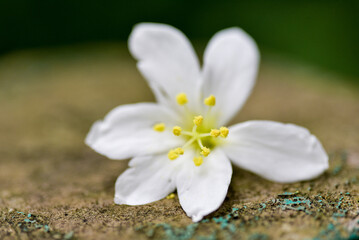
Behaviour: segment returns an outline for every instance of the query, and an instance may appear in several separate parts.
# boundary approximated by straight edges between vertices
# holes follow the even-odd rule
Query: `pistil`
[[[185,131],[179,126],[173,126],[172,131],[175,136],[179,136],[183,135],[188,138],[187,142],[181,147],[176,148],[172,149],[168,152],[168,158],[171,160],[175,160],[181,155],[183,155],[186,148],[195,143],[198,145],[198,153],[203,156],[197,156],[193,158],[194,166],[200,166],[203,162],[203,157],[207,157],[211,153],[211,149],[202,143],[210,143],[206,140],[202,142],[202,139],[211,137],[214,138],[220,137],[225,138],[227,137],[229,132],[228,128],[224,127],[220,127],[219,129],[211,129],[210,132],[200,132],[208,126],[201,126],[205,120],[202,115],[198,115],[193,117],[193,126],[191,131]],[[193,116],[188,110],[186,106],[188,102],[187,95],[184,93],[179,93],[176,97],[177,104],[181,105],[185,108],[187,113]],[[216,103],[216,99],[212,94],[210,96],[204,99],[204,104],[208,106],[207,114],[205,115],[206,119],[209,114],[211,109]],[[164,123],[159,123],[152,128],[156,131],[161,132],[165,130],[165,126]],[[205,123],[208,124],[208,122]]]
[[[180,148],[184,153],[184,149],[191,145],[196,141],[198,145],[201,150],[200,153],[203,157],[207,157],[210,153],[211,152],[210,148],[207,147],[203,145],[202,138],[213,137],[219,137],[217,136],[226,137],[228,134],[228,129],[224,127],[222,127],[218,130],[219,129],[213,129],[208,133],[201,133],[197,132],[199,126],[203,123],[204,119],[200,114],[199,116],[195,116],[193,120],[193,127],[191,132],[187,131],[182,131],[182,128],[178,126],[173,127],[173,134],[177,136],[183,135],[188,136],[191,138]],[[178,158],[180,154],[179,153],[175,148],[174,150],[170,150],[168,154],[169,159],[173,160]],[[193,160],[196,166],[200,166],[203,162],[203,158],[201,157],[195,157]]]

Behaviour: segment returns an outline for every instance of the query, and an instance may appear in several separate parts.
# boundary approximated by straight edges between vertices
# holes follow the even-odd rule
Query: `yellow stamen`
[[[169,194],[166,198],[167,199],[174,199],[176,195],[173,193]]]
[[[176,148],[175,151],[178,155],[183,155],[184,153],[184,149],[180,147],[178,148]]]
[[[173,127],[173,134],[177,136],[179,136],[181,134],[182,128],[178,126],[174,126],[176,127]]]
[[[205,105],[210,106],[214,106],[216,103],[216,99],[214,95],[210,95],[209,97],[205,98],[204,103]]]
[[[210,135],[213,137],[218,137],[220,134],[221,133],[220,130],[216,129],[211,129]]]
[[[202,165],[203,161],[203,158],[199,156],[200,157],[195,157],[194,156],[193,161],[195,165],[195,166],[199,166]]]
[[[163,123],[158,123],[159,124],[155,124],[153,127],[153,130],[160,132],[163,132],[165,129],[165,124]]]
[[[188,102],[187,95],[184,93],[180,93],[176,96],[176,100],[179,105],[183,105],[187,103]]]
[[[193,120],[193,123],[197,126],[201,125],[203,121],[203,116],[199,115],[200,116],[195,116]]]
[[[210,153],[210,149],[206,147],[203,147],[201,152],[199,153],[201,154],[205,157],[207,157]]]
[[[219,132],[220,130],[220,136],[226,138],[227,137],[229,133],[229,129],[225,127],[220,127]]]
[[[197,138],[197,142],[201,149],[204,147],[200,138]]]
[[[171,149],[168,153],[168,157],[170,160],[174,160],[178,158],[179,154],[178,155],[177,151],[172,149],[172,151]]]

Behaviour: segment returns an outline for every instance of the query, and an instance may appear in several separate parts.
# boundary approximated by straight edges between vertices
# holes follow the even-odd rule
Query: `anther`
[[[193,123],[197,126],[201,125],[203,121],[203,116],[199,115],[200,116],[195,116],[193,120]]]
[[[188,102],[187,95],[184,93],[180,93],[176,96],[176,100],[179,105],[183,105],[187,103]]]
[[[181,134],[182,128],[178,126],[174,126],[176,127],[173,127],[173,134],[177,136],[179,136]]]
[[[166,198],[167,199],[174,199],[176,195],[173,193],[169,194]]]
[[[194,156],[193,161],[195,165],[195,166],[199,166],[202,165],[203,161],[203,158],[199,156],[200,157],[195,157]]]
[[[216,129],[211,129],[210,135],[213,137],[218,137],[220,134],[221,133],[220,130]]]
[[[229,133],[229,129],[225,127],[220,127],[219,132],[220,130],[220,136],[224,138],[226,138],[227,137]]]
[[[165,124],[163,123],[158,123],[159,124],[155,124],[153,127],[153,130],[160,132],[163,132],[165,129]]]
[[[210,95],[210,96],[204,99],[204,104],[208,106],[214,106],[216,103],[216,99],[214,95]]]
[[[176,148],[175,151],[178,155],[183,155],[184,153],[184,149],[180,147],[178,148]]]
[[[170,160],[174,160],[178,158],[179,154],[178,155],[177,151],[172,149],[172,151],[171,149],[168,153],[168,157]]]
[[[203,147],[201,152],[199,153],[205,157],[207,157],[210,153],[210,149],[206,147]]]

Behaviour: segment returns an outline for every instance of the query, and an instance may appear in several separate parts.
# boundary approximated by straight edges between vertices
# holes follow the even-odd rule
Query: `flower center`
[[[219,129],[211,128],[211,121],[207,118],[210,113],[211,109],[216,103],[216,98],[212,95],[204,99],[204,104],[208,106],[207,114],[205,115],[206,119],[201,115],[194,116],[193,119],[192,129],[186,130],[182,130],[181,126],[174,126],[172,130],[174,135],[179,136],[186,138],[186,142],[183,146],[173,149],[168,152],[168,157],[170,160],[174,160],[184,154],[186,148],[193,147],[198,154],[193,159],[195,166],[199,166],[203,163],[204,159],[203,158],[208,156],[213,148],[217,145],[218,141],[217,137],[226,138],[229,132],[228,128],[224,127],[220,127]],[[188,109],[185,107],[188,101],[187,97],[185,93],[181,93],[176,96],[177,103],[182,106],[184,106],[188,114]],[[153,129],[156,131],[161,132],[165,130],[165,126],[163,122],[158,124],[154,125]]]

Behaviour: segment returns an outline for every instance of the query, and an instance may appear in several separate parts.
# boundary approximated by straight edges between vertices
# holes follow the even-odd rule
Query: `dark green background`
[[[218,30],[232,26],[241,26],[255,38],[262,50],[281,54],[306,63],[314,65],[327,71],[341,74],[351,77],[352,81],[357,81],[359,76],[359,1],[337,1],[331,0],[293,1],[276,0],[228,1],[230,0],[214,1],[146,0],[121,1],[117,0],[89,0],[85,1],[67,0],[0,0],[0,55],[17,49],[66,45],[75,43],[126,40],[134,24],[143,21],[161,22],[170,24],[179,28],[191,38],[206,41]]]

